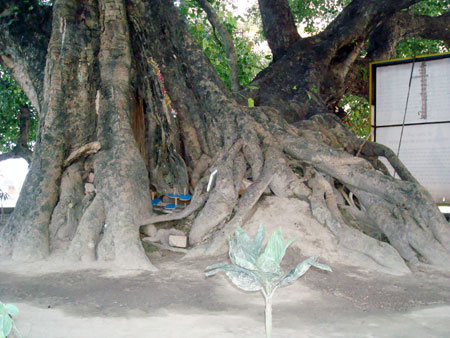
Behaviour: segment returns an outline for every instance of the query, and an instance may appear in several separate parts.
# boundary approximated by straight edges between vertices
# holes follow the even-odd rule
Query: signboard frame
[[[382,67],[397,65],[417,63],[424,61],[430,61],[450,58],[450,53],[442,53],[440,54],[423,55],[412,58],[406,58],[378,61],[370,63],[369,68],[369,104],[370,110],[369,114],[370,124],[370,139],[376,142],[377,140],[377,128],[403,127],[403,123],[387,124],[377,125],[377,101],[376,83],[377,79],[377,68]],[[450,124],[450,118],[442,121],[437,121],[406,123],[404,125],[405,127],[410,126],[429,125],[436,124]],[[446,201],[445,203],[438,203],[438,205],[450,205],[450,201]],[[405,106],[406,104],[406,96],[405,98]]]

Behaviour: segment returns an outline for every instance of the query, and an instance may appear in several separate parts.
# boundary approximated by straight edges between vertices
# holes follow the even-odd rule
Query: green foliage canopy
[[[233,14],[233,10],[236,8],[231,0],[220,1],[214,0],[211,4],[231,35],[233,40],[237,56],[239,71],[238,70],[240,84],[244,87],[255,77],[257,73],[266,67],[268,63],[268,59],[264,57],[264,53],[255,48],[260,40],[258,36],[252,38],[251,26],[249,18],[243,18],[242,16]],[[189,29],[195,40],[201,47],[213,65],[218,74],[226,86],[230,88],[229,78],[230,70],[224,46],[220,41],[220,38],[208,21],[207,16],[195,0],[181,0],[179,4],[179,9],[181,14],[188,25]]]
[[[31,112],[31,118],[30,133],[28,139],[28,146],[31,150],[35,139],[36,139],[36,134],[38,122],[38,118],[36,110],[33,108],[30,102],[21,89],[13,79],[8,71],[1,67],[0,68],[0,152],[4,153],[12,150],[15,146],[20,131],[19,120],[20,109],[25,105]]]

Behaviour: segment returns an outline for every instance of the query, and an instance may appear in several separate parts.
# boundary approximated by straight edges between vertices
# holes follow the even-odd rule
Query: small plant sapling
[[[0,338],[6,338],[11,332],[13,327],[18,334],[18,330],[15,326],[14,321],[12,317],[13,316],[17,315],[19,311],[17,307],[11,304],[5,304],[1,302],[0,303]]]
[[[214,275],[222,270],[236,286],[243,290],[252,292],[259,291],[263,294],[265,301],[265,315],[266,337],[270,338],[272,329],[272,298],[274,293],[278,288],[291,284],[307,272],[311,266],[327,271],[331,271],[331,267],[317,262],[317,257],[310,257],[299,264],[286,274],[284,272],[280,265],[287,249],[296,239],[293,239],[284,244],[281,230],[275,231],[268,241],[264,251],[262,247],[265,236],[265,229],[261,224],[253,241],[242,228],[238,227],[235,232],[235,235],[230,237],[229,242],[229,256],[233,265],[222,263],[216,264],[206,267],[206,277]]]

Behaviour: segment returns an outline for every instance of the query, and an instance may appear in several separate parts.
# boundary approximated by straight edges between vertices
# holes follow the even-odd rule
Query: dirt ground
[[[25,264],[19,265],[8,262],[0,262],[0,301],[16,304],[21,311],[16,318],[16,324],[24,338],[130,338],[159,337],[163,338],[206,337],[264,337],[264,302],[260,293],[245,293],[235,288],[222,273],[208,279],[204,277],[203,269],[210,264],[226,260],[226,257],[204,260],[182,261],[179,254],[165,252],[153,258],[153,262],[160,269],[157,273],[130,271],[106,270],[97,265],[87,266],[82,271],[68,265],[48,264]],[[288,287],[278,290],[274,298],[274,338],[293,337],[450,337],[450,275],[419,272],[400,277],[366,271],[351,267],[334,265],[332,274],[311,269],[304,277]]]

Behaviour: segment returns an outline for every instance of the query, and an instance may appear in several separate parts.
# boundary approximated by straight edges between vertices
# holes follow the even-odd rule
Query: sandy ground
[[[161,271],[154,273],[104,270],[95,265],[83,270],[69,269],[68,265],[18,265],[8,262],[0,262],[0,301],[16,304],[20,310],[15,322],[24,338],[83,338],[196,337],[264,337],[264,301],[259,293],[245,293],[232,286],[223,274],[208,278],[204,277],[203,270],[209,264],[225,260],[225,257],[212,260],[181,261],[176,253],[168,253],[152,260]],[[421,272],[399,277],[366,271],[344,266],[333,266],[333,273],[311,270],[303,278],[292,285],[277,291],[274,300],[274,338],[295,337],[450,337],[450,275]]]

